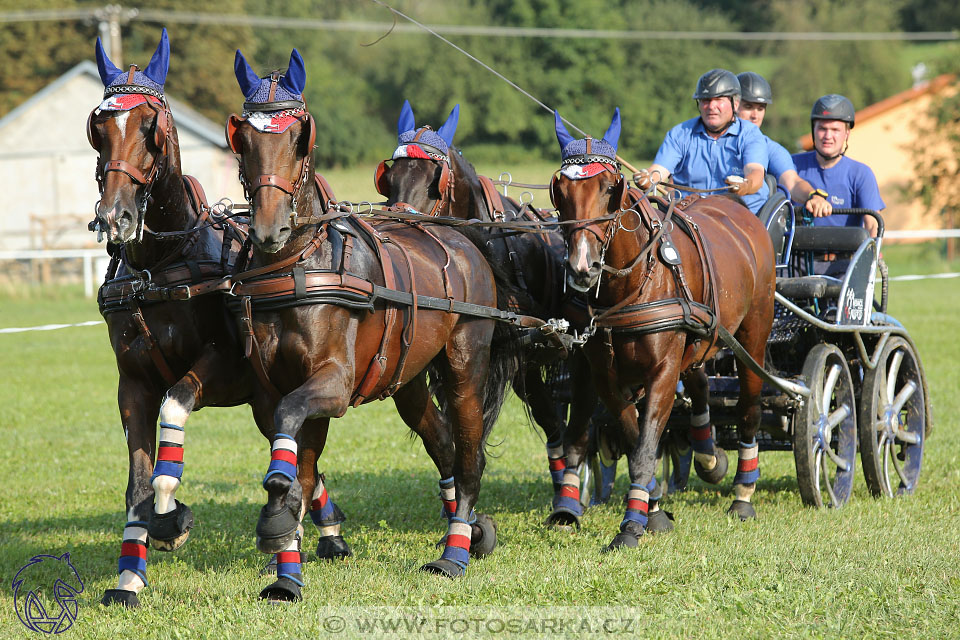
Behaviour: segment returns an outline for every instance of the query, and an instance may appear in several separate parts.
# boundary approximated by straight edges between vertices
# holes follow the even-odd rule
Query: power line
[[[959,31],[917,32],[774,32],[640,31],[496,26],[492,25],[429,25],[438,34],[457,36],[560,39],[593,39],[631,41],[664,40],[727,41],[903,41],[926,42],[960,40]],[[145,22],[204,24],[280,29],[299,29],[350,32],[386,32],[391,30],[398,33],[419,34],[423,31],[415,25],[343,20],[332,20],[174,11],[140,8],[132,19]],[[0,23],[35,21],[58,21],[96,18],[97,9],[43,10],[6,12],[0,13]]]

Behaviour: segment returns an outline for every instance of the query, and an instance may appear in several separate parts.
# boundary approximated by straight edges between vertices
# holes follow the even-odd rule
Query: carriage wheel
[[[851,375],[843,353],[835,345],[818,343],[809,353],[804,363],[803,376],[811,392],[795,418],[794,449],[800,493],[804,504],[817,507],[840,507],[849,499],[853,483],[856,448],[856,403]]]
[[[927,416],[921,367],[910,344],[902,337],[894,337],[884,346],[876,368],[865,371],[858,423],[862,465],[867,485],[874,496],[889,496],[913,493],[921,468]]]

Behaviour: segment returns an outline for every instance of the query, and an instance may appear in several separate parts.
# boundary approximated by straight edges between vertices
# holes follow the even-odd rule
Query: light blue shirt
[[[658,151],[654,163],[664,167],[672,174],[674,183],[702,189],[713,189],[727,186],[725,179],[731,175],[744,176],[744,167],[752,162],[766,168],[768,164],[768,152],[765,137],[755,125],[739,118],[717,139],[710,136],[698,116],[678,124],[669,131]],[[769,197],[769,190],[765,183],[758,193],[742,197],[747,206],[756,213]]]
[[[788,150],[778,143],[764,135],[767,144],[768,156],[768,162],[766,170],[779,182],[781,176],[787,171],[791,170],[796,171],[792,157]]]

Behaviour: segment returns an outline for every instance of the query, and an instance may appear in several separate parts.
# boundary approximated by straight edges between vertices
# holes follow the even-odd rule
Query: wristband
[[[827,192],[822,189],[817,188],[810,192],[808,196],[806,201],[809,202],[814,196],[819,196],[827,200],[828,196]]]

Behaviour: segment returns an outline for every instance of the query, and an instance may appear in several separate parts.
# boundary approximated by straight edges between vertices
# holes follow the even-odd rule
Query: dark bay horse
[[[568,311],[572,324],[593,334],[583,348],[591,367],[598,396],[615,418],[615,427],[603,435],[613,452],[627,454],[631,482],[624,521],[608,549],[635,546],[648,526],[663,530],[663,512],[650,510],[657,445],[672,407],[680,375],[693,400],[692,436],[697,462],[708,471],[722,466],[726,454],[713,444],[707,400],[707,381],[700,365],[717,351],[717,323],[726,328],[761,365],[773,317],[775,275],[773,247],[762,223],[744,206],[727,197],[708,197],[672,210],[670,219],[637,191],[627,189],[615,156],[620,126],[618,109],[604,138],[573,140],[557,114],[556,129],[563,152],[563,164],[550,189],[562,223],[569,256],[566,263],[568,284],[583,294]],[[756,432],[759,426],[761,379],[746,367],[738,367],[740,390],[738,405],[739,460],[731,511],[744,519],[756,515],[750,502],[758,475]],[[585,412],[577,408],[592,401],[579,393],[577,389],[568,430],[576,434],[586,428]],[[645,411],[641,417],[633,401],[645,396]]]
[[[498,301],[494,275],[480,250],[456,230],[399,223],[367,224],[362,219],[330,209],[314,185],[312,158],[315,124],[301,97],[306,78],[302,60],[294,49],[288,71],[260,78],[237,51],[235,75],[246,99],[243,117],[229,117],[226,137],[240,158],[242,179],[251,205],[252,271],[261,275],[238,282],[234,289],[252,342],[254,365],[261,373],[261,396],[276,390],[274,453],[263,484],[269,496],[257,524],[258,547],[265,552],[296,551],[296,534],[304,502],[291,465],[298,461],[298,442],[311,427],[303,422],[310,417],[324,424],[362,402],[392,396],[402,419],[420,438],[447,484],[451,513],[442,556],[422,569],[452,577],[464,574],[473,544],[496,541],[492,521],[473,516],[484,465],[484,442],[497,415],[514,368],[514,348],[509,340],[494,340],[496,322],[489,316],[467,315],[471,304],[495,309]],[[438,375],[448,402],[448,417],[440,413],[428,392],[427,366]],[[286,585],[291,594],[300,597],[299,585]]]
[[[111,271],[99,293],[100,309],[106,320],[119,371],[118,404],[129,453],[126,515],[117,588],[106,590],[102,603],[137,607],[139,591],[146,585],[147,542],[160,551],[173,551],[186,541],[194,521],[190,509],[174,498],[183,474],[185,423],[191,412],[204,406],[236,406],[254,400],[255,376],[243,356],[243,347],[220,294],[197,295],[207,284],[216,283],[233,268],[243,237],[242,230],[211,218],[199,183],[181,173],[177,129],[162,92],[170,56],[166,29],[147,69],[122,71],[111,62],[97,41],[97,63],[106,89],[103,102],[88,118],[88,137],[98,154],[97,175],[102,194],[92,226],[105,234],[114,254]],[[340,557],[350,552],[329,519],[315,518],[323,536],[317,552],[322,557]],[[253,407],[256,422],[268,440],[273,435],[271,408],[262,403]],[[316,470],[311,459],[304,457],[301,472],[308,487]],[[314,448],[322,449],[322,437],[317,433]],[[161,425],[157,446],[157,419]]]
[[[499,195],[489,178],[479,176],[474,168],[452,144],[460,106],[455,107],[445,123],[435,132],[428,127],[416,127],[414,114],[409,102],[405,100],[398,123],[398,146],[392,156],[392,164],[381,163],[375,175],[375,185],[388,207],[426,212],[439,216],[495,222],[548,223],[548,217],[536,209]],[[570,377],[557,353],[541,343],[531,341],[523,348],[523,366],[512,385],[545,435],[549,468],[554,488],[554,513],[547,522],[564,523],[583,514],[579,499],[579,479],[574,469],[566,469],[562,439],[566,421],[565,410],[561,411],[558,397],[569,396]],[[544,319],[559,317],[561,311],[564,246],[555,232],[530,233],[473,226],[470,230],[485,245],[492,264],[498,266],[515,293],[507,302],[511,311]]]

